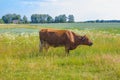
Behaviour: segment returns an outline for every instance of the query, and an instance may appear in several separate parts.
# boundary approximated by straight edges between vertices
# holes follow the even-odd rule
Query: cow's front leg
[[[39,48],[40,46],[39,51],[40,52],[44,51],[43,50],[44,45],[44,41],[40,41]]]
[[[49,45],[48,43],[45,43],[45,49],[48,53]]]
[[[65,47],[65,51],[68,56],[69,54],[69,48],[67,47]]]

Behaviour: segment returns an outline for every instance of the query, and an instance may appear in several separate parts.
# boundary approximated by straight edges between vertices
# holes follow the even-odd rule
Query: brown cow
[[[89,37],[84,36],[80,36],[71,31],[65,30],[61,30],[47,29],[41,29],[39,33],[40,41],[40,51],[44,50],[43,49],[43,47],[47,49],[48,51],[49,46],[57,47],[60,46],[64,46],[65,47],[65,51],[69,54],[69,50],[73,50],[74,49],[79,45],[86,45],[91,46],[93,43],[87,38]]]

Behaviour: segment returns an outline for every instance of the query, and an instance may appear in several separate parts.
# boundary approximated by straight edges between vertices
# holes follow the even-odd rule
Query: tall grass
[[[0,36],[0,79],[3,80],[119,80],[120,78],[120,35],[117,33],[112,33],[106,30],[107,31],[99,30],[99,31],[95,29],[93,30],[89,29],[81,30],[75,28],[73,29],[68,29],[80,35],[84,35],[87,34],[93,42],[94,43],[92,47],[84,46],[80,46],[78,47],[74,50],[70,51],[70,55],[68,56],[65,55],[64,48],[62,47],[55,48],[51,47],[50,48],[47,53],[44,51],[43,53],[39,52],[39,39],[38,32],[26,33],[21,33],[17,34],[13,33],[1,33]]]

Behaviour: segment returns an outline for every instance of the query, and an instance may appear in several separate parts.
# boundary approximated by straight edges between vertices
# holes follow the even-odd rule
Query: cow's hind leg
[[[40,49],[39,47],[39,52],[42,52],[43,50],[44,45],[44,41],[41,40],[39,45]]]

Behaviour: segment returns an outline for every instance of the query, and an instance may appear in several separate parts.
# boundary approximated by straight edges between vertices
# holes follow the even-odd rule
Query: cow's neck
[[[77,46],[82,44],[81,38],[83,37],[81,36],[76,36],[75,41],[75,43]]]

